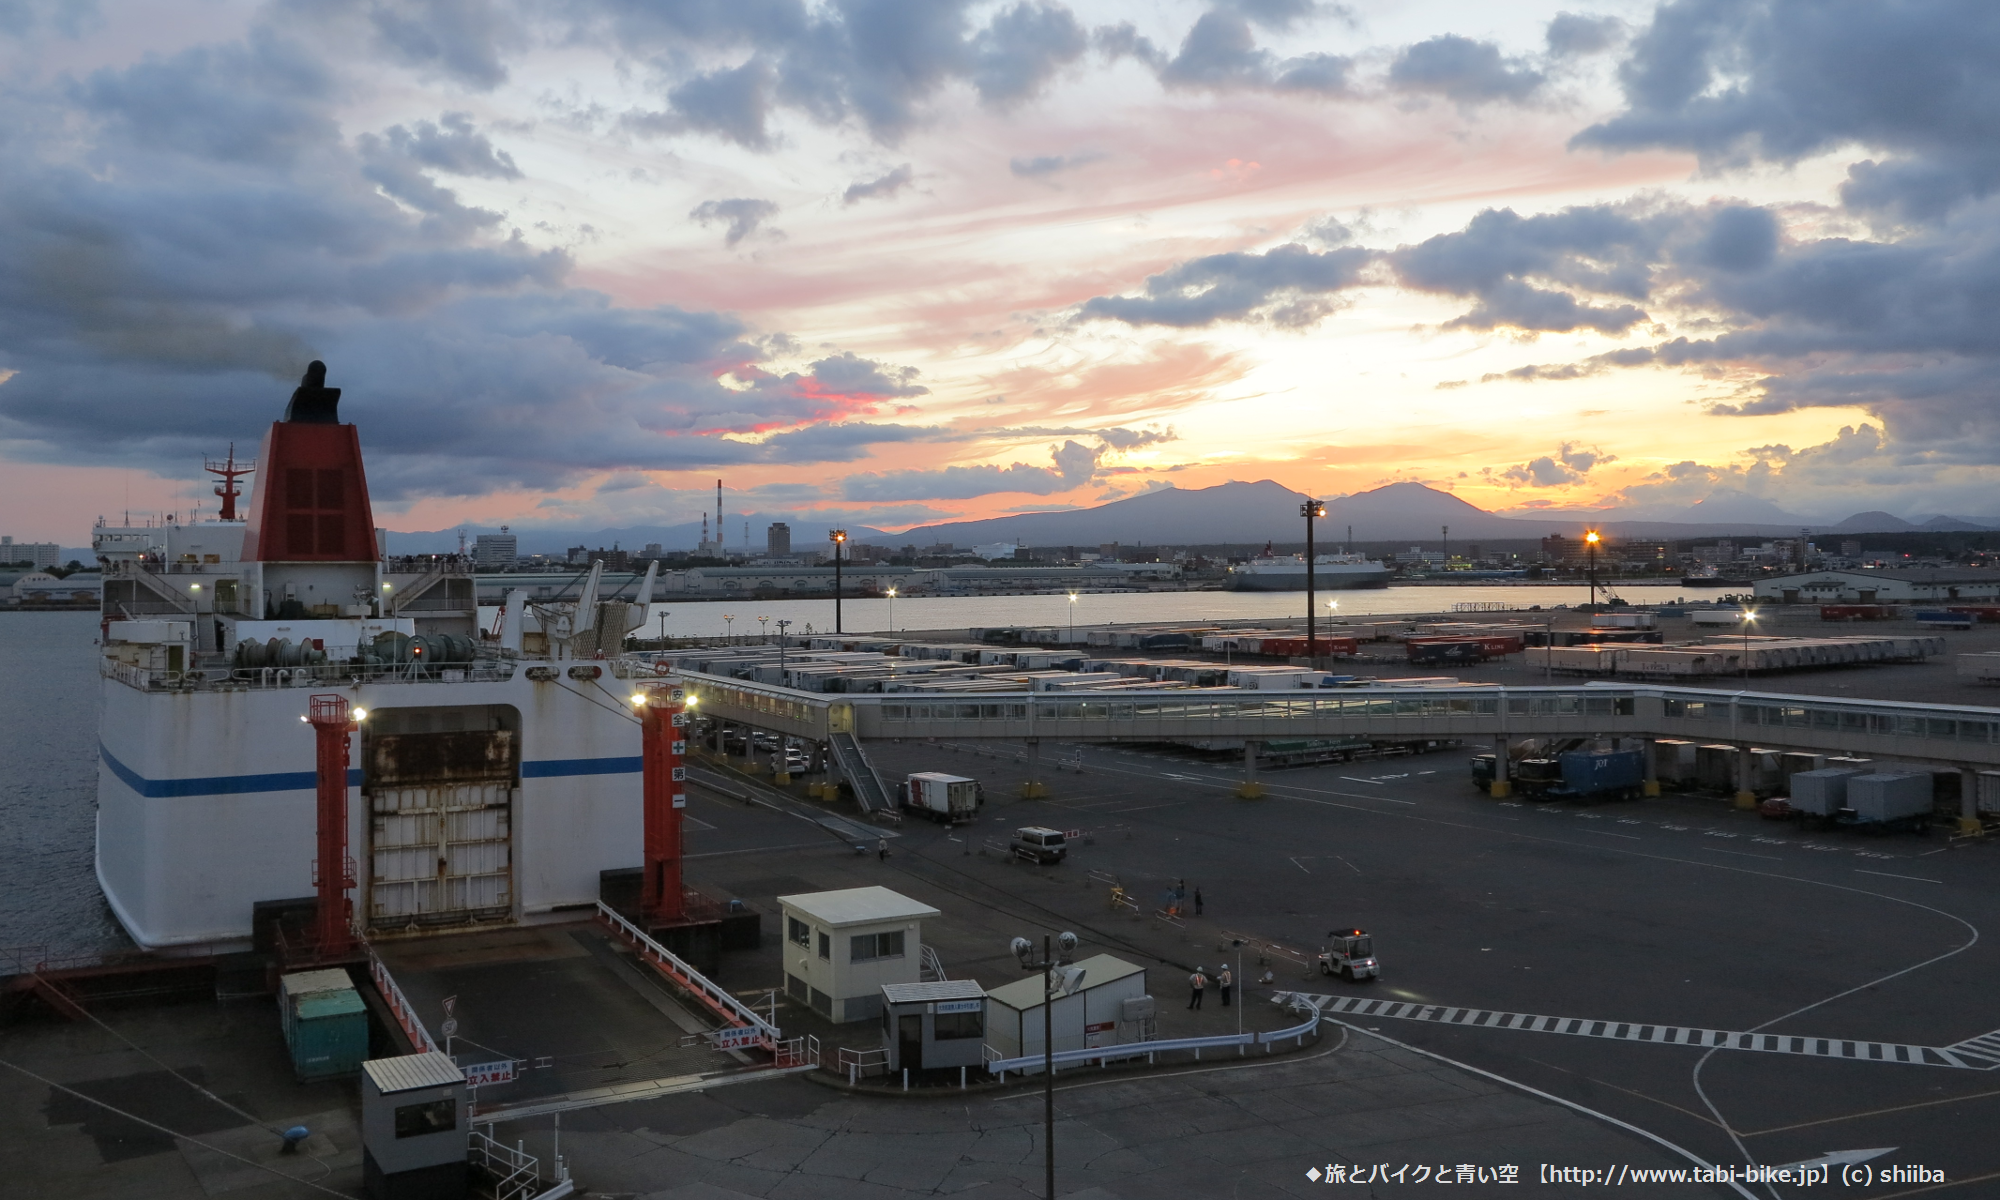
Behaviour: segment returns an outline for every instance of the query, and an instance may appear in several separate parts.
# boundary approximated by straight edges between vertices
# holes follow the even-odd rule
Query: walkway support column
[[[1489,795],[1494,798],[1505,798],[1511,795],[1511,761],[1510,737],[1499,735],[1494,738],[1495,754],[1495,765],[1493,778],[1489,786]]]
[[[1738,745],[1737,788],[1734,798],[1735,808],[1748,810],[1756,808],[1756,798],[1751,786],[1752,774],[1752,757],[1751,748],[1747,745]]]
[[[1661,795],[1661,786],[1658,776],[1656,743],[1655,739],[1646,738],[1639,741],[1644,758],[1644,779],[1642,787],[1642,795],[1646,797],[1657,797]]]
[[[1040,765],[1040,738],[1030,738],[1026,740],[1027,756],[1026,778],[1021,789],[1021,796],[1025,799],[1044,799],[1048,794],[1046,786],[1042,780]]]
[[[1252,739],[1245,742],[1243,759],[1244,767],[1244,780],[1235,788],[1235,793],[1239,798],[1250,799],[1262,798],[1265,793],[1263,785],[1257,779],[1258,758],[1261,748],[1261,741]]]
[[[310,696],[308,720],[315,732],[317,779],[317,841],[314,874],[317,895],[314,952],[321,961],[343,959],[353,952],[352,915],[347,892],[356,886],[354,860],[347,854],[349,738],[365,711],[350,708],[347,699],[334,693]]]
[[[686,713],[684,688],[673,685],[655,685],[641,694],[643,861],[640,907],[643,920],[649,924],[669,924],[685,916],[682,861],[682,815],[686,805],[684,764]]]
[[[1960,772],[1960,804],[1959,831],[1963,834],[1978,834],[1984,828],[1979,816],[1978,796],[1979,772],[1973,767],[1961,767]]]

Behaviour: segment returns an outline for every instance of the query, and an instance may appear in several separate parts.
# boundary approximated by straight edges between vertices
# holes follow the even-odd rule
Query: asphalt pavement
[[[1025,769],[1009,747],[870,743],[884,775],[934,769],[981,777],[993,799],[981,828],[989,837],[1030,822],[1095,832],[1062,870],[1111,873],[1142,898],[1180,878],[1203,889],[1207,918],[1219,928],[1309,949],[1333,926],[1355,924],[1374,933],[1385,976],[1374,984],[1280,977],[1274,986],[1307,993],[1620,1023],[1946,1048],[2000,1028],[2000,954],[1980,933],[2000,920],[1994,884],[2000,848],[1930,837],[1808,832],[1736,811],[1721,799],[1683,795],[1597,806],[1490,800],[1469,786],[1464,752],[1263,772],[1264,800],[1235,799],[1235,767],[1161,749],[1084,747],[1081,773],[1050,773],[1048,801],[1009,800]],[[1976,1059],[1952,1066],[1726,1049],[1420,1020],[1353,1018],[1355,1024],[1615,1116],[1721,1163],[1790,1164],[1838,1151],[1895,1147],[1872,1163],[1937,1169],[1964,1194],[2000,1194],[2000,1146],[1988,1133],[2000,1110],[2000,1074]],[[945,848],[937,832],[906,826],[907,851],[919,855]],[[1043,746],[1044,764],[1076,752]]]

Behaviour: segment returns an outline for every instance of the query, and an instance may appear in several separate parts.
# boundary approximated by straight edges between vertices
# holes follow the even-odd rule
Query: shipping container
[[[925,815],[936,821],[953,824],[974,819],[982,799],[980,782],[969,778],[933,772],[913,773],[906,778],[903,798],[905,807]]]
[[[1645,777],[1645,756],[1640,749],[1624,750],[1572,751],[1559,755],[1561,784],[1548,790],[1548,795],[1579,799],[1634,798],[1639,796]]]
[[[1898,612],[1898,606],[1871,604],[1820,605],[1820,618],[1824,621],[1865,621],[1894,619]]]
[[[355,1074],[369,1054],[369,1027],[366,1007],[346,971],[337,969],[292,973],[281,978],[279,997],[283,1034],[291,1055],[295,1076],[303,1083]]]
[[[1653,748],[1656,778],[1663,783],[1678,787],[1693,785],[1697,779],[1695,742],[1677,739],[1659,739],[1653,742]]]
[[[1933,777],[1928,774],[1883,772],[1856,776],[1848,781],[1847,798],[1852,823],[1860,826],[1922,828],[1927,826],[1934,806]]]
[[[1789,802],[1792,810],[1802,816],[1830,819],[1847,805],[1848,782],[1863,773],[1855,770],[1840,768],[1822,768],[1794,773],[1789,779]]]
[[[1937,628],[1969,630],[1977,619],[1974,614],[1948,610],[1918,610],[1913,615],[1920,625],[1927,628]]]

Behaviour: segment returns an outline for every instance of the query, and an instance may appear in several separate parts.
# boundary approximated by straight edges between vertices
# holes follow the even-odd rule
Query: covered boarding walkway
[[[1192,690],[1126,691],[1103,697],[1048,693],[826,695],[688,672],[706,715],[821,742],[838,733],[871,739],[993,739],[1026,743],[1031,787],[1038,787],[1040,742],[1151,742],[1240,740],[1245,743],[1246,783],[1254,784],[1258,746],[1265,741],[1302,739],[1449,740],[1492,745],[1503,754],[1515,739],[1675,739],[1737,746],[1747,762],[1752,748],[1925,764],[1966,772],[1964,818],[1975,818],[1975,772],[2000,768],[2000,709],[1609,682],[1550,687],[1374,688],[1285,692]]]

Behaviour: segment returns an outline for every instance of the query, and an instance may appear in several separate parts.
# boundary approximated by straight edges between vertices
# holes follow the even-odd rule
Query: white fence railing
[[[1317,1009],[1312,1009],[1309,1018],[1299,1025],[1282,1030],[1196,1038],[1169,1039],[1058,1051],[1052,1056],[1054,1068],[1077,1064],[1104,1063],[1144,1056],[1152,1063],[1158,1054],[1176,1051],[1193,1051],[1197,1060],[1204,1049],[1265,1045],[1268,1054],[1274,1044],[1291,1039],[1302,1046],[1303,1038],[1317,1032],[1322,1017]],[[989,1073],[1003,1076],[1010,1071],[1029,1073],[1041,1069],[1045,1063],[1045,1055],[1036,1054],[1021,1057],[989,1060],[985,1065]]]
[[[490,1136],[491,1125],[485,1134],[475,1129],[471,1131],[468,1153],[468,1162],[485,1171],[491,1179],[493,1200],[556,1200],[573,1194],[574,1187],[566,1161],[559,1153],[554,1160],[555,1182],[545,1189],[541,1178],[539,1157],[525,1152],[524,1145],[510,1147]]]
[[[770,1049],[775,1047],[783,1040],[779,1028],[656,941],[642,929],[601,901],[597,905],[600,917],[631,942],[708,1007],[726,1019],[756,1030]]]

